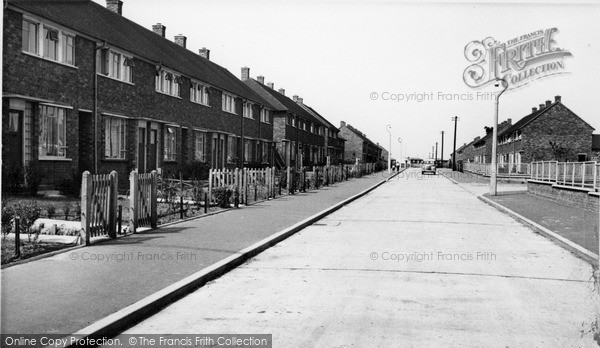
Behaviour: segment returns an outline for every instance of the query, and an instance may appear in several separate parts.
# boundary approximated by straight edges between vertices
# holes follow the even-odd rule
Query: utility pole
[[[443,159],[444,143],[444,131],[441,131],[441,137],[442,135],[441,142],[441,166],[443,169]]]
[[[457,126],[457,121],[459,120],[459,116],[455,116],[450,119],[453,121],[454,121],[454,142],[453,147],[452,166],[452,170],[454,171],[458,170],[456,168],[456,146]]]
[[[436,166],[437,167],[438,167],[437,163],[438,153],[438,142],[436,142],[435,147],[435,162],[434,162]]]

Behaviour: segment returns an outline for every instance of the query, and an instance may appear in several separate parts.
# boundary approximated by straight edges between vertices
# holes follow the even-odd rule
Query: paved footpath
[[[440,175],[420,179],[405,179],[412,171],[392,181],[260,254],[242,266],[203,287],[124,333],[129,334],[241,334],[273,334],[273,347],[407,347],[411,346],[538,347],[595,347],[588,329],[595,318],[598,303],[591,280],[592,269],[588,264],[483,202]]]
[[[1,333],[26,334],[71,334],[184,278],[310,216],[366,189],[384,180],[383,173],[340,183],[314,191],[279,198],[239,209],[181,223],[72,251],[47,258],[3,269],[1,273]]]

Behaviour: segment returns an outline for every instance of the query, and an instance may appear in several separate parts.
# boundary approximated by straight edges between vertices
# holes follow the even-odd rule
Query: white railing
[[[518,177],[529,176],[531,172],[531,164],[527,163],[518,163],[520,164],[512,163],[506,163],[502,164],[497,164],[497,175],[501,177]],[[463,163],[463,170],[487,176],[490,176],[492,172],[491,164],[479,163]]]
[[[540,181],[553,182],[559,185],[577,187],[592,190],[596,190],[600,188],[600,163],[596,162],[568,162],[546,161],[534,162],[531,165],[531,179]]]

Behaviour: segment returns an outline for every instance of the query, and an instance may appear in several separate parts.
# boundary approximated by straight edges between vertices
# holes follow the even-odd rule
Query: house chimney
[[[259,83],[264,84],[264,76],[257,76],[256,78]]]
[[[274,89],[274,83],[272,82],[268,82],[267,85],[269,88]]]
[[[208,59],[206,60],[210,60],[210,50],[204,47],[200,49],[199,50],[199,55],[202,57]]]
[[[298,97],[298,102],[301,104],[303,104],[303,98],[302,97]]]
[[[153,24],[152,29],[155,33],[164,37],[166,36],[166,27],[160,23],[158,23],[154,25]]]
[[[550,106],[552,104],[551,100],[546,100],[545,103],[546,106]]]
[[[539,109],[542,110],[545,106],[545,104],[539,104]]]
[[[119,0],[106,0],[107,5],[107,9],[108,9],[120,15],[122,15],[122,8],[123,2]]]
[[[184,48],[186,48],[187,38],[187,37],[180,34],[174,37],[174,42],[179,45],[183,47]]]
[[[277,90],[279,91],[278,92],[283,95],[285,95],[285,89],[281,88]]]
[[[341,121],[340,124],[340,128],[343,127],[347,126],[346,125],[346,122],[345,121]]]
[[[293,101],[297,103],[298,103],[299,99],[299,96],[298,95],[294,95],[293,97]]]
[[[537,108],[536,107],[532,107],[532,113],[533,113],[537,112]]]
[[[512,125],[512,119],[510,118],[508,118],[506,122],[507,122],[508,125]]]
[[[555,102],[561,102],[561,97],[562,96],[559,95],[555,96]]]
[[[249,79],[249,75],[250,69],[249,67],[242,67],[241,70],[241,80],[247,80]]]

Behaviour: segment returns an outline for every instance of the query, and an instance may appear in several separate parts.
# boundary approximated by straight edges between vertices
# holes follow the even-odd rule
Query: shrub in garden
[[[230,206],[230,198],[232,197],[233,191],[229,188],[223,187],[219,187],[212,190],[212,194],[219,207],[225,208],[229,208]]]
[[[81,175],[73,172],[70,178],[64,178],[58,183],[58,188],[62,195],[68,196],[75,197],[80,195],[81,185]]]
[[[1,225],[1,230],[3,235],[10,233],[12,226],[12,222],[14,215],[14,207],[5,206],[7,205],[3,201],[2,206]]]
[[[34,163],[29,163],[25,169],[25,179],[27,186],[27,192],[31,195],[35,196],[38,192],[41,180],[41,176],[39,171],[37,167]]]

